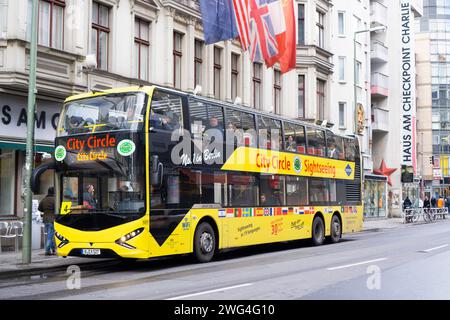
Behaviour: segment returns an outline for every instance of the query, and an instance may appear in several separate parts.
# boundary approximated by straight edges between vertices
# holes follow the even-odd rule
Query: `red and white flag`
[[[296,68],[296,28],[295,24],[296,22],[293,3],[293,0],[269,0],[268,2],[270,15],[274,26],[276,38],[278,45],[278,53],[277,55],[266,60],[267,67],[270,67],[279,62],[282,74]]]

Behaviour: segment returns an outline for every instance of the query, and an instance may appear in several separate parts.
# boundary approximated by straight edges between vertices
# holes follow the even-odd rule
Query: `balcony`
[[[379,26],[386,26],[387,24],[388,11],[386,6],[380,2],[374,1],[375,2],[371,2],[371,10],[370,17],[371,25],[372,27]]]
[[[375,132],[388,133],[389,131],[389,111],[381,109],[375,107],[373,108],[372,109],[372,131]]]
[[[371,61],[375,63],[386,63],[388,60],[388,48],[378,41],[372,41],[371,44]]]
[[[372,97],[388,97],[389,77],[381,73],[377,72],[373,72],[371,75],[371,91]]]

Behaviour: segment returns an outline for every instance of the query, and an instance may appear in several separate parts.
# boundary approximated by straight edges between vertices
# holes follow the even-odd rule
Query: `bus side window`
[[[281,122],[277,120],[262,116],[258,116],[258,128],[259,146],[260,148],[276,150],[281,150],[282,145]]]
[[[297,152],[300,153],[305,154],[306,152],[306,142],[305,131],[304,126],[296,125],[294,126],[295,130],[295,139],[297,147]]]
[[[182,116],[182,100],[180,96],[175,95],[156,90],[153,94],[152,99],[150,119],[150,126],[156,129],[171,131],[182,128],[183,119]]]
[[[295,130],[293,125],[289,123],[285,122],[284,121],[284,125],[285,145],[285,150],[288,151],[293,152],[297,152],[297,146],[295,138]]]
[[[351,139],[345,139],[345,159],[348,161],[355,161],[355,155],[356,157],[355,149],[355,145],[353,140]]]

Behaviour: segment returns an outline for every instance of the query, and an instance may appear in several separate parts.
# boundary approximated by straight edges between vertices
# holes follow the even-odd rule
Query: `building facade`
[[[415,41],[416,36],[415,23],[422,15],[422,1],[409,0],[393,1],[371,0],[371,27],[386,26],[386,32],[371,32],[371,94],[373,162],[374,172],[388,177],[387,195],[380,194],[386,198],[389,216],[401,216],[402,201],[407,195],[417,202],[419,198],[419,183],[417,179],[410,182],[402,181],[402,170],[405,175],[407,170],[414,171],[416,177],[421,173],[417,171],[417,163],[416,104],[416,80]]]
[[[199,0],[39,0],[38,29],[36,149],[35,166],[49,159],[60,109],[65,98],[79,92],[142,84],[157,84],[192,92],[200,84],[202,95],[232,102],[239,96],[242,106],[321,123],[325,120],[330,124],[332,115],[330,111],[333,69],[332,38],[332,2],[327,0],[295,1],[295,13],[298,21],[297,42],[297,69],[282,76],[277,66],[268,70],[263,64],[250,62],[248,51],[243,53],[237,40],[220,42],[213,45],[204,45]],[[0,0],[0,128],[0,217],[4,219],[21,217],[23,213],[24,173],[26,126],[27,91],[31,10],[31,0]],[[35,199],[40,199],[53,182],[53,175],[50,171],[44,178],[40,192]],[[87,68],[86,57],[94,55],[97,64],[95,68]]]
[[[418,78],[423,86],[422,94],[429,99],[422,101],[422,106],[427,115],[420,127],[424,140],[423,159],[422,164],[424,168],[423,182],[425,195],[436,197],[440,195],[446,197],[450,195],[450,172],[449,168],[450,136],[450,4],[446,1],[434,1],[424,0],[424,14],[417,27],[421,33],[420,46],[423,52],[429,51],[429,56],[423,56],[423,67],[430,69],[429,79],[425,75]],[[432,148],[426,148],[427,144],[431,144]]]

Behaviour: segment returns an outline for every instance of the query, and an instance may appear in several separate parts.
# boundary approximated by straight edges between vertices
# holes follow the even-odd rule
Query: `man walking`
[[[56,247],[54,237],[55,205],[54,187],[50,187],[46,196],[39,204],[38,210],[42,212],[43,222],[45,227],[45,231],[47,235],[45,242],[45,256],[52,255],[56,255]]]

